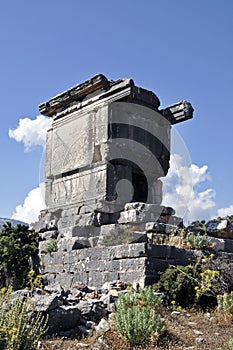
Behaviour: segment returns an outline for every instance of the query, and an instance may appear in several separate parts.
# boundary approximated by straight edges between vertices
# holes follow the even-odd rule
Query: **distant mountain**
[[[27,223],[20,221],[12,219],[6,218],[1,218],[0,216],[0,231],[3,227],[3,223],[4,224],[7,222],[11,222],[12,226],[14,227],[18,224],[29,226]]]

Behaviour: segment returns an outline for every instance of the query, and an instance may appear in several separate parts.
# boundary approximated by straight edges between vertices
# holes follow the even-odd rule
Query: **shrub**
[[[193,249],[205,249],[209,247],[208,237],[207,234],[201,235],[203,234],[197,233],[189,232],[186,238],[187,242],[188,245]]]
[[[176,266],[178,267],[172,266],[168,267],[161,275],[159,282],[155,285],[155,289],[162,291],[167,293],[170,303],[171,302],[183,307],[187,307],[195,302],[196,294],[195,288],[198,284],[198,274],[195,266],[190,265],[186,266]]]
[[[222,295],[218,295],[217,297],[218,305],[218,309],[225,314],[231,316],[229,317],[233,318],[233,292],[229,293],[225,293]]]
[[[218,350],[233,350],[233,338],[231,338],[228,343],[227,346],[227,347],[222,348],[218,348]]]
[[[53,238],[51,238],[48,242],[45,248],[46,253],[50,253],[58,251],[57,250],[57,240]]]
[[[112,316],[116,327],[121,336],[127,339],[133,345],[145,343],[152,337],[157,337],[165,331],[165,324],[164,319],[156,312],[161,305],[161,297],[154,294],[154,293],[151,287],[147,287],[136,292],[131,288],[127,294],[120,294],[116,305],[116,313]]]
[[[206,224],[205,220],[200,220],[202,221],[197,220],[195,221],[194,221],[187,227],[188,231],[196,233],[205,234],[206,232]]]
[[[125,226],[118,230],[112,230],[107,234],[103,236],[101,240],[101,244],[105,246],[114,246],[124,244],[128,244],[132,242],[135,238],[133,233],[130,229],[129,227]]]
[[[166,238],[165,243],[165,244],[178,247],[179,248],[187,248],[186,235],[186,231],[184,228],[180,228],[175,230]]]
[[[199,250],[212,248],[208,240],[208,236],[205,232],[205,231],[198,227],[194,227],[190,226],[188,229],[182,228],[177,229],[172,232],[167,238],[164,243],[168,245],[173,245],[179,248],[192,249],[197,249]]]
[[[38,341],[41,337],[46,331],[46,326],[47,320],[43,317],[41,313],[35,313],[35,304],[32,302],[30,297],[21,296],[11,303],[11,289],[4,289],[0,295],[0,350],[33,350],[37,348]]]
[[[25,285],[28,273],[31,267],[30,265],[32,260],[38,252],[38,234],[33,230],[29,230],[28,226],[22,225],[17,225],[14,229],[11,225],[11,223],[6,223],[8,224],[4,224],[2,231],[0,233],[0,273],[2,286],[7,286],[12,285],[16,289],[21,288]]]
[[[205,295],[209,296],[212,295],[212,296],[216,296],[216,295],[213,289],[213,283],[219,275],[219,271],[213,270],[208,268],[204,269],[203,267],[205,266],[202,266],[202,270],[199,274],[198,279],[198,284],[195,288],[196,292],[196,296],[197,300],[200,299],[201,296]]]
[[[208,265],[211,258],[205,257],[202,259],[197,259],[196,265],[179,266],[175,266],[171,265],[162,273],[159,282],[153,287],[157,290],[164,292],[168,295],[169,301],[174,303],[182,307],[187,307],[195,303],[200,304],[201,300],[204,296],[209,298],[210,303],[216,304],[216,295],[213,290],[212,285],[216,278],[218,277],[219,273],[218,271],[210,269]]]
[[[36,290],[34,289],[38,288],[42,289],[43,287],[42,279],[42,275],[36,274],[35,270],[31,269],[28,273],[28,286],[30,289],[31,290]]]

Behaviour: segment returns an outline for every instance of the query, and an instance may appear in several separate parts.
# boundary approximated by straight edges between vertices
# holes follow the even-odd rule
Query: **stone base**
[[[101,289],[105,282],[109,282],[118,281],[133,285],[133,287],[149,285],[156,283],[159,279],[159,273],[165,271],[165,269],[171,265],[186,265],[195,263],[197,258],[206,254],[199,251],[185,249],[167,245],[146,243],[140,243],[126,244],[115,246],[109,246],[80,249],[74,246],[71,240],[67,240],[67,251],[63,250],[59,250],[55,252],[49,253],[41,251],[40,255],[41,271],[45,285],[49,286],[58,285],[65,289],[75,288],[80,282],[89,287],[97,289]],[[218,266],[231,266],[233,259],[233,249],[232,240],[212,239],[216,245],[215,250],[215,258],[222,263]]]
[[[146,243],[150,242],[150,234],[164,234],[168,235],[179,227],[183,227],[182,219],[174,216],[175,212],[172,208],[158,205],[136,202],[126,204],[123,211],[110,214],[101,212],[88,212],[84,207],[80,208],[70,208],[54,211],[50,210],[42,212],[40,220],[35,224],[33,228],[40,233],[40,242],[39,249],[42,253],[52,249],[48,247],[51,240],[56,240],[58,251],[67,251],[98,246],[112,246],[127,243],[145,242]]]
[[[158,278],[158,272],[165,270],[169,264],[179,264],[186,263],[187,257],[183,250],[177,251],[175,247],[159,246],[149,244],[151,235],[167,235],[177,229],[177,225],[183,227],[182,219],[174,216],[175,212],[172,208],[158,205],[137,202],[126,204],[121,212],[112,213],[90,212],[84,208],[70,208],[60,211],[43,211],[40,220],[33,228],[40,231],[40,239],[39,248],[41,259],[41,271],[49,285],[58,282],[63,286],[69,288],[79,281],[91,287],[99,288],[106,282],[117,280],[142,286],[156,282]]]
[[[42,266],[42,271],[45,283],[50,284],[59,283],[63,288],[68,289],[74,287],[76,283],[81,282],[90,287],[94,287],[100,289],[105,282],[110,282],[118,280],[124,282],[130,283],[134,286],[139,285],[142,287],[146,285],[152,284],[158,281],[160,271],[164,271],[170,264],[175,265],[185,265],[195,261],[194,252],[165,245],[156,245],[144,243],[129,244],[110,247],[99,247],[75,250],[64,252],[59,251],[49,254],[42,254],[41,258]]]
[[[137,202],[125,204],[123,211],[112,213],[108,213],[96,211],[88,211],[88,208],[84,207],[70,207],[66,209],[58,209],[53,211],[52,209],[42,211],[38,222],[33,224],[33,228],[38,232],[42,233],[47,231],[56,230],[63,236],[68,237],[75,237],[82,236],[91,237],[101,235],[101,228],[107,225],[128,225],[137,230],[142,231],[160,232],[162,233],[166,232],[166,225],[169,225],[183,227],[183,222],[181,218],[174,216],[175,212],[172,208],[154,204],[148,204]]]

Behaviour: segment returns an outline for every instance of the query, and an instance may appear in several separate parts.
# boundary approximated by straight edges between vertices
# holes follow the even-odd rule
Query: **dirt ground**
[[[132,347],[126,340],[121,338],[115,330],[113,329],[104,334],[97,334],[94,332],[92,336],[89,336],[80,340],[51,339],[42,341],[41,349],[46,350],[76,350],[80,349],[95,350],[136,350],[140,349],[151,350],[157,350],[161,349],[172,350],[218,350],[220,347],[224,347],[224,350],[228,350],[227,344],[230,338],[233,338],[233,325],[232,320],[225,317],[215,312],[206,312],[206,313],[195,311],[172,312],[165,309],[163,315],[166,321],[166,332],[156,342],[139,346]]]

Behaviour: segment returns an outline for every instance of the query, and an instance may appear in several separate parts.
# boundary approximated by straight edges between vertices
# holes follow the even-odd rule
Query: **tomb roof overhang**
[[[160,104],[158,97],[151,91],[135,86],[133,79],[120,79],[115,81],[109,80],[102,74],[99,74],[86,81],[73,87],[62,93],[57,95],[48,101],[44,102],[39,105],[39,110],[41,114],[52,117],[56,117],[56,115],[68,109],[74,105],[76,105],[76,109],[82,109],[86,104],[90,105],[98,100],[107,99],[117,101],[127,98],[129,102],[133,102],[141,104],[157,110]]]
[[[160,102],[157,96],[151,91],[135,86],[133,79],[128,78],[116,80],[109,80],[102,74],[97,74],[88,80],[69,89],[62,93],[57,95],[46,102],[44,102],[39,105],[39,110],[41,114],[51,117],[55,119],[60,118],[76,110],[78,110],[95,103],[120,101],[135,103],[148,107],[161,113],[171,124],[175,124],[191,118],[193,117],[193,109],[190,103],[186,101],[182,101],[174,104],[163,109],[159,110]]]

